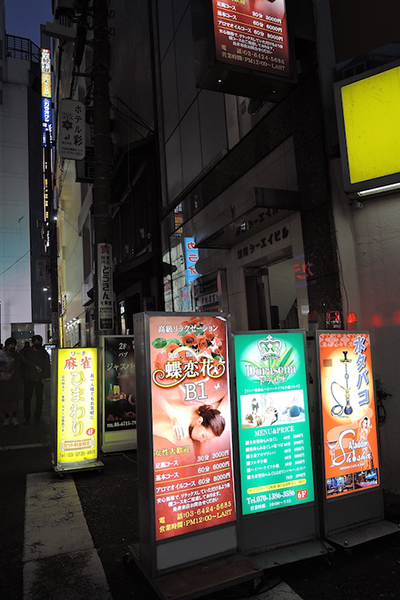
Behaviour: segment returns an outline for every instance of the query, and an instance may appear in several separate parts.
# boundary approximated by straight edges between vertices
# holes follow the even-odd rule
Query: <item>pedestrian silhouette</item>
[[[19,405],[23,397],[23,382],[21,370],[21,356],[16,350],[17,343],[15,338],[11,337],[5,341],[4,349],[0,349],[0,411],[4,414],[5,418],[3,425],[6,427],[10,425],[17,426],[19,423],[17,416]]]
[[[31,404],[33,392],[35,393],[36,402],[34,416],[36,424],[40,422],[43,404],[43,393],[45,380],[50,378],[50,359],[46,349],[42,346],[43,338],[39,335],[32,336],[32,346],[24,351],[24,357],[31,363],[24,367],[24,423],[29,424],[31,416]]]

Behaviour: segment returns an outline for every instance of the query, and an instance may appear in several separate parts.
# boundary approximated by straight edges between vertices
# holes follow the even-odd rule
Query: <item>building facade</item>
[[[376,18],[397,23],[398,6],[387,0],[377,14],[372,2],[358,0],[348,7],[344,1],[289,0],[272,4],[285,6],[293,71],[290,83],[258,92],[231,78],[230,93],[213,89],[199,80],[198,2],[187,0],[159,0],[132,2],[110,2],[110,106],[113,158],[111,195],[109,211],[113,233],[116,328],[119,333],[131,332],[133,314],[142,310],[230,312],[233,330],[308,329],[311,318],[320,329],[336,326],[347,330],[349,313],[355,313],[359,329],[371,331],[375,375],[383,404],[381,435],[384,488],[400,494],[400,478],[397,467],[399,414],[396,405],[397,384],[395,366],[399,320],[398,297],[398,192],[383,191],[360,202],[345,189],[338,111],[335,104],[335,90],[340,83],[399,60],[398,33],[393,25],[376,27]],[[92,181],[77,183],[73,165],[57,166],[56,182],[65,182],[57,193],[60,208],[66,215],[60,242],[61,296],[66,298],[63,317],[67,322],[81,317],[86,332],[90,332],[91,291],[93,271]],[[90,78],[81,76],[94,64],[89,43],[79,70],[79,83],[71,87],[75,42],[61,42],[71,57],[58,68],[64,96],[91,102]],[[80,13],[68,13],[65,1],[55,5],[55,20],[69,19],[71,28],[90,24],[91,3],[83,2]],[[259,15],[269,0],[255,0],[251,6]],[[226,11],[228,2],[220,2],[219,10]]]
[[[156,46],[156,82],[163,188],[163,251],[175,265],[184,261],[184,238],[193,239],[200,255],[196,267],[200,276],[192,286],[190,301],[196,310],[228,310],[235,330],[309,327],[310,316],[321,330],[332,326],[332,311],[341,329],[348,329],[347,315],[355,312],[358,329],[371,331],[375,374],[381,407],[381,440],[384,487],[398,494],[400,482],[397,466],[399,422],[395,400],[398,387],[394,363],[397,350],[398,322],[398,193],[385,191],[360,201],[345,191],[335,94],[335,85],[400,60],[398,33],[393,25],[398,17],[398,6],[388,0],[377,14],[372,2],[353,3],[303,0],[285,2],[296,69],[296,83],[278,103],[258,98],[219,93],[196,85],[196,45],[193,41],[193,2],[173,0],[153,2]],[[185,280],[178,268],[165,281],[166,310],[182,310],[182,298],[187,297]],[[256,12],[269,3],[257,2]],[[226,12],[224,1],[219,8]]]
[[[44,219],[41,102],[40,75],[40,49],[29,40],[6,34],[4,1],[0,1],[1,50],[0,55],[0,120],[1,124],[0,165],[0,289],[1,325],[0,336],[2,342],[11,335],[21,344],[35,333],[40,333],[46,342],[48,338],[48,325],[51,319],[49,296],[49,263],[42,240],[40,222]]]

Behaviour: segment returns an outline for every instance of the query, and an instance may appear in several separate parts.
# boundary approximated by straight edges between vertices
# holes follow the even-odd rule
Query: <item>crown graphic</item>
[[[261,340],[258,342],[258,346],[261,356],[261,360],[275,359],[280,358],[282,343],[279,339],[275,339],[270,335],[268,335],[265,340]]]

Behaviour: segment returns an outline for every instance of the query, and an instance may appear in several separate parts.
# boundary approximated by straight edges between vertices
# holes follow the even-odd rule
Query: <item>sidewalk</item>
[[[46,396],[43,413],[44,424],[4,428],[0,420],[0,513],[2,517],[0,533],[0,600],[90,600],[101,595],[91,594],[87,587],[82,591],[78,584],[84,577],[82,568],[87,564],[96,582],[100,568],[104,571],[113,600],[160,600],[148,581],[133,563],[126,565],[124,559],[130,546],[138,542],[137,472],[136,450],[99,456],[104,465],[101,475],[96,471],[81,471],[68,476],[61,482],[51,464],[49,443],[50,421],[50,404]],[[343,598],[370,600],[397,599],[400,576],[400,536],[396,534],[356,548],[350,553],[337,553],[327,558],[306,561],[271,570],[262,583],[266,585],[277,583],[277,587],[254,597],[269,600],[300,597],[304,600],[336,600]],[[204,599],[242,599],[250,596],[248,588],[236,586]],[[388,519],[400,522],[400,506],[397,498],[387,497],[385,504]],[[75,542],[74,523],[79,523],[84,536],[77,546],[70,543]],[[24,596],[24,582],[26,593],[32,587],[39,595]],[[54,540],[58,542],[55,553],[47,554]],[[36,580],[46,581],[47,576],[49,583],[38,589]]]
[[[48,446],[50,439],[50,382],[46,382],[44,390],[44,399],[41,420],[43,423],[38,424],[33,421],[28,425],[23,425],[23,407],[21,402],[17,417],[20,424],[16,426],[9,425],[8,427],[3,427],[4,415],[0,416],[0,450],[16,449],[29,446],[30,447]],[[32,403],[33,409],[35,405],[35,400],[33,397]]]

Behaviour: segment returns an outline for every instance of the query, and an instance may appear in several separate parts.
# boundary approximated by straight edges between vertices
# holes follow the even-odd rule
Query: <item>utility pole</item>
[[[94,176],[93,199],[94,239],[94,256],[95,270],[93,282],[94,294],[95,344],[98,345],[100,335],[110,335],[114,332],[113,264],[112,251],[112,232],[109,211],[111,192],[111,168],[112,158],[111,154],[110,123],[109,80],[110,50],[108,22],[108,0],[93,0],[93,14],[94,36],[93,47],[94,51],[93,80],[94,115]]]

